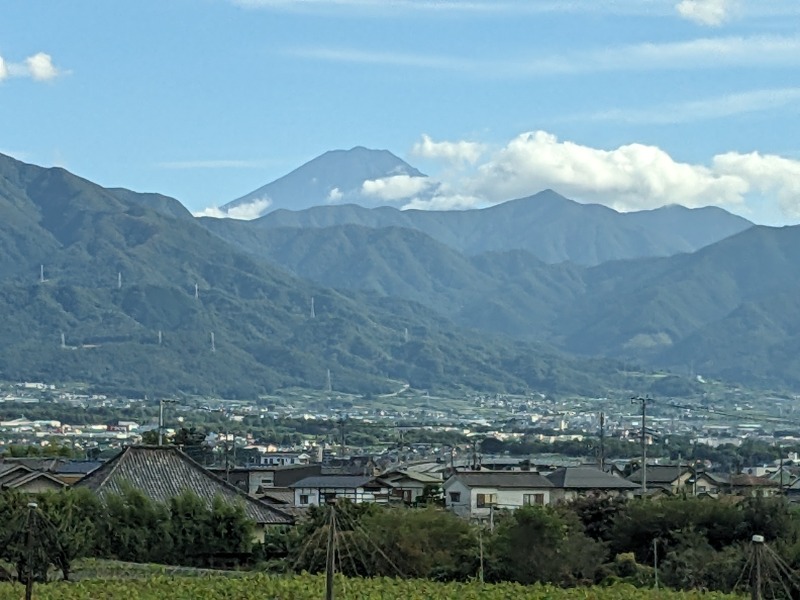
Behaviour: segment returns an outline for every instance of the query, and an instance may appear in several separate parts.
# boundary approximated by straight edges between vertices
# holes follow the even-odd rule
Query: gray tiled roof
[[[640,486],[630,481],[611,475],[593,467],[585,467],[568,467],[559,469],[552,473],[546,475],[547,479],[552,482],[555,487],[567,489],[635,489]]]
[[[290,524],[294,521],[291,516],[252,497],[213,474],[175,447],[165,446],[129,446],[113,458],[76,483],[75,487],[86,487],[97,492],[101,496],[121,493],[127,485],[139,490],[153,501],[164,503],[186,491],[193,493],[210,504],[216,496],[230,502],[241,503],[248,517],[259,524]]]
[[[89,473],[103,464],[103,461],[95,461],[87,460],[85,461],[71,461],[57,467],[54,472],[58,474],[66,475],[68,474],[72,475],[85,474]]]
[[[646,469],[647,484],[669,484],[676,480],[681,475],[690,470],[686,467],[679,467],[676,465],[648,465]],[[628,480],[634,482],[641,483],[642,474],[640,469],[629,475]]]
[[[475,472],[459,472],[453,475],[453,478],[457,479],[467,486],[472,487],[513,488],[548,488],[554,485],[547,479],[536,472],[522,471],[477,471]]]

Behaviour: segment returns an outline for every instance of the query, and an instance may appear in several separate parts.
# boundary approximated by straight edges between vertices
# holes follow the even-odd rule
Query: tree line
[[[11,565],[4,576],[24,580],[29,572],[40,582],[55,571],[68,580],[76,559],[88,557],[185,566],[264,570],[283,573],[325,571],[330,528],[335,527],[336,570],[350,576],[393,576],[449,581],[482,580],[488,582],[546,583],[573,586],[621,581],[647,588],[655,583],[654,563],[657,557],[659,583],[677,589],[734,590],[746,565],[751,537],[758,534],[795,569],[800,568],[800,514],[782,497],[715,500],[684,497],[627,500],[607,497],[588,497],[557,506],[531,506],[512,511],[498,511],[491,525],[469,523],[435,504],[414,508],[340,502],[334,507],[313,507],[292,527],[269,527],[262,542],[241,507],[217,500],[210,504],[188,493],[162,504],[153,502],[132,488],[101,501],[91,491],[78,488],[36,496],[36,508],[30,508],[31,497],[10,491],[0,492],[0,564]]]

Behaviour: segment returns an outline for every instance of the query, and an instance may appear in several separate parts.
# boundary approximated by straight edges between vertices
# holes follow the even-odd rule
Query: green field
[[[157,575],[139,579],[94,579],[71,583],[62,582],[36,586],[34,598],[42,600],[101,600],[118,598],[128,600],[193,600],[205,598],[247,600],[319,600],[324,598],[325,576],[300,575],[291,576],[248,575],[234,578],[214,575],[190,576]],[[473,583],[441,583],[424,580],[405,580],[384,578],[366,579],[349,579],[337,576],[335,584],[336,598],[340,600],[615,600],[653,599],[672,600],[700,598],[711,600],[739,597],[715,593],[685,592],[645,590],[628,585],[618,584],[607,587],[561,589],[549,586],[525,586],[509,583],[493,585]],[[23,597],[24,586],[4,583],[0,585],[0,600],[16,600]]]

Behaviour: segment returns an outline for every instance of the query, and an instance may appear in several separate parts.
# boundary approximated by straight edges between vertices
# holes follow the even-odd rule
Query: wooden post
[[[334,600],[334,575],[335,563],[334,559],[335,549],[335,504],[330,502],[329,507],[330,512],[329,519],[329,528],[327,546],[326,579],[326,591],[325,600]]]
[[[35,512],[37,508],[37,504],[32,502],[28,504],[29,514],[28,512],[26,554],[26,575],[25,600],[32,600],[34,572],[33,567],[33,554],[34,538],[35,516]]]
[[[484,556],[483,549],[482,530],[482,526],[479,530],[479,580],[482,585],[484,582]]]

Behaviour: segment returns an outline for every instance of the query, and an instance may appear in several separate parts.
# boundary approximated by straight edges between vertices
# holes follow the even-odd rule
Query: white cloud
[[[714,26],[719,26],[729,18],[733,7],[733,2],[730,0],[681,0],[676,6],[676,10],[681,17],[703,25]]]
[[[48,54],[41,52],[25,59],[25,63],[32,79],[39,81],[48,81],[53,79],[59,75],[59,72],[53,64],[52,57]]]
[[[522,133],[490,154],[487,159],[467,172],[454,172],[444,181],[438,182],[423,195],[411,192],[403,208],[438,210],[474,208],[532,195],[548,187],[578,201],[602,204],[623,212],[655,208],[669,204],[679,204],[689,207],[716,205],[752,214],[753,202],[762,203],[777,199],[779,209],[787,217],[800,220],[800,160],[773,155],[731,152],[716,155],[706,164],[680,162],[658,147],[635,142],[607,150],[560,139],[544,130]]]
[[[0,82],[4,79],[13,77],[20,78],[30,78],[36,81],[50,81],[64,73],[56,68],[52,61],[52,57],[48,54],[41,52],[28,57],[20,63],[7,62],[0,56]]]
[[[318,47],[298,47],[285,50],[283,54],[300,58],[330,62],[398,67],[408,67],[460,73],[488,79],[509,79],[562,74],[578,74],[587,72],[640,71],[712,69],[744,67],[787,67],[800,66],[800,36],[771,35],[767,36],[737,36],[702,38],[676,42],[629,44],[549,56],[507,57],[491,59],[399,52],[383,52],[365,49]]]
[[[490,161],[480,166],[471,184],[475,195],[494,201],[526,196],[549,187],[577,199],[602,203],[622,211],[651,208],[670,203],[679,203],[693,207],[709,205],[735,205],[742,202],[747,185],[740,177],[715,173],[707,167],[677,162],[660,148],[641,144],[628,144],[612,150],[597,149],[567,141],[559,141],[556,136],[543,131],[520,134],[493,156]]]
[[[660,105],[644,109],[616,109],[579,116],[572,118],[605,121],[612,121],[642,124],[670,124],[728,117],[741,114],[779,109],[800,102],[800,87],[792,88],[764,89],[724,95],[700,100]]]
[[[366,196],[374,197],[384,201],[396,201],[411,198],[428,189],[435,184],[430,178],[424,177],[414,177],[407,175],[396,175],[373,180],[363,181],[361,192]]]
[[[328,203],[334,203],[338,202],[343,198],[343,194],[339,188],[335,187],[329,191],[327,198]]]
[[[461,210],[477,208],[484,204],[484,201],[478,197],[467,194],[449,193],[436,194],[428,199],[418,198],[414,198],[402,207],[402,210],[412,209],[429,210]]]
[[[414,144],[411,151],[413,155],[429,159],[441,159],[454,164],[475,164],[485,150],[485,146],[479,143],[466,141],[451,142],[447,141],[435,142],[427,135],[423,134],[421,141]]]
[[[193,213],[195,217],[227,218],[241,220],[251,220],[262,216],[272,203],[271,199],[264,197],[265,198],[256,199],[250,202],[233,207],[225,211],[217,207],[210,207],[197,212]]]
[[[717,172],[739,177],[747,181],[752,190],[764,195],[773,196],[778,198],[780,210],[785,216],[793,218],[800,218],[800,161],[789,159],[775,155],[764,155],[757,152],[745,154],[730,152],[713,157],[713,168]]]

